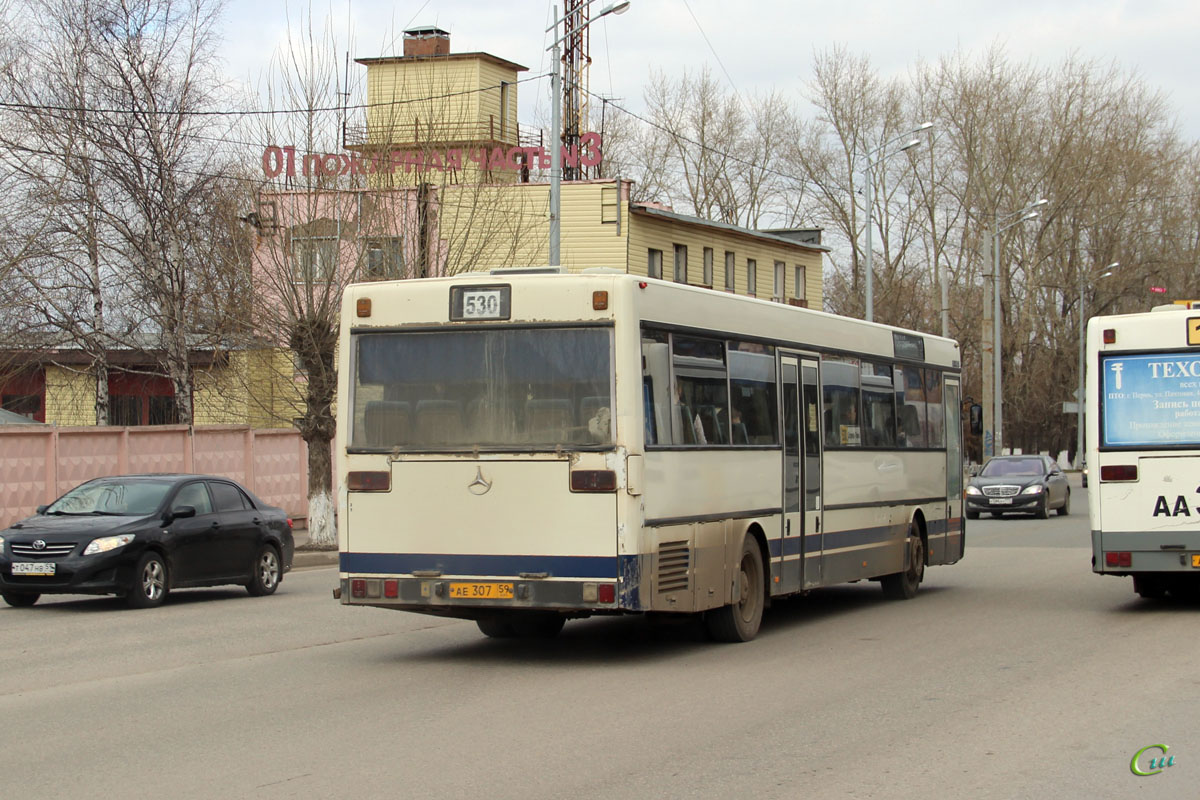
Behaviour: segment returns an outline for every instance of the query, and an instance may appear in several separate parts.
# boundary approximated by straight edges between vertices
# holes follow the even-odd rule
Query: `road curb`
[[[338,564],[338,558],[339,554],[337,550],[327,550],[325,551],[295,551],[293,559],[293,568],[334,566]]]

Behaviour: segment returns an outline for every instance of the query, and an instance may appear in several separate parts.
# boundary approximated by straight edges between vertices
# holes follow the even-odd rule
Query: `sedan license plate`
[[[15,575],[24,575],[51,576],[55,575],[56,565],[54,562],[12,562],[12,573]]]
[[[450,587],[450,597],[454,599],[514,599],[513,583],[459,583],[451,582]]]
[[[991,498],[989,502],[993,505],[1010,505],[1013,503],[1013,499],[1010,497],[1003,497],[999,498]]]

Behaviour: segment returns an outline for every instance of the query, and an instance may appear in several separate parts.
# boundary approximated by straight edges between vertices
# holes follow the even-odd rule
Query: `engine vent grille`
[[[661,594],[674,591],[685,590],[689,588],[690,551],[687,540],[662,542],[659,547],[657,559],[657,592]]]

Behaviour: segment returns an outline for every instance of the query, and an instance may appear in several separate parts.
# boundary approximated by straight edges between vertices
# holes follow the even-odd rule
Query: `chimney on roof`
[[[404,57],[423,57],[445,55],[450,53],[449,32],[435,27],[410,28],[404,32],[404,44],[403,51]]]

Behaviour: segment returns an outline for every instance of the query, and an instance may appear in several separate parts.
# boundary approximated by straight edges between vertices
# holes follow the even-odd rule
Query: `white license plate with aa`
[[[993,505],[1010,505],[1013,503],[1013,499],[1010,497],[1005,497],[1001,498],[991,498],[990,502]]]
[[[32,575],[51,576],[55,574],[56,564],[52,562],[12,562],[12,573],[15,575]]]

